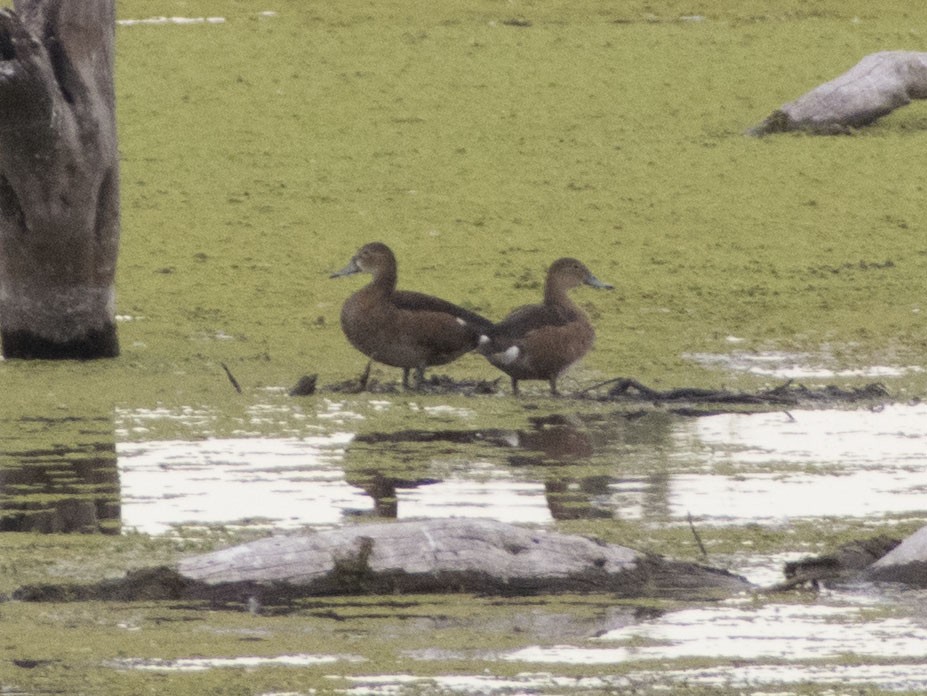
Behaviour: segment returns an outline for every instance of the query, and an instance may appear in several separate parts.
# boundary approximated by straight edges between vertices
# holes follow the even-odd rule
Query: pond
[[[409,423],[421,421],[421,406],[414,402],[368,401],[364,417],[349,405],[325,398],[314,418],[300,409],[310,434],[299,437],[287,412],[266,407],[257,417],[275,422],[285,437],[216,437],[208,413],[117,412],[116,433],[139,433],[151,420],[188,420],[198,439],[125,442],[115,444],[123,528],[155,535],[189,525],[266,526],[267,530],[343,524],[361,515],[401,519],[428,517],[488,517],[515,523],[543,524],[572,519],[627,520],[654,526],[685,525],[690,517],[702,527],[782,524],[790,520],[821,520],[830,518],[901,519],[922,515],[927,479],[927,405],[891,405],[855,411],[830,409],[678,418],[660,411],[528,416],[521,429],[469,428],[467,409],[432,408],[440,414],[441,430],[413,429],[388,432],[369,431],[379,410],[405,411]],[[364,419],[364,432],[351,432]]]
[[[0,361],[0,594],[34,583],[87,583],[270,534],[298,533],[364,522],[425,517],[483,517],[595,536],[640,550],[729,569],[762,586],[780,581],[782,564],[873,535],[904,536],[924,524],[927,459],[927,327],[923,320],[927,251],[923,207],[924,104],[913,103],[849,138],[743,137],[774,109],[880,49],[922,50],[927,6],[828,0],[735,3],[652,1],[378,3],[220,0],[125,0],[117,4],[117,85],[123,234],[116,282],[121,357],[106,362],[45,364]],[[314,694],[845,693],[924,692],[927,594],[885,587],[851,586],[805,593],[740,596],[714,603],[621,600],[608,596],[487,597],[464,595],[325,598],[255,613],[169,602],[0,603],[0,694]],[[562,400],[530,383],[513,399],[503,378],[496,394],[348,394],[328,388],[360,373],[367,360],[346,344],[338,310],[361,279],[328,280],[363,243],[387,242],[397,254],[401,287],[439,295],[493,319],[540,298],[545,269],[559,256],[577,256],[615,290],[604,294],[580,287],[572,294],[596,327],[596,347],[561,380]],[[684,387],[760,391],[793,379],[815,388],[884,382],[891,399],[687,417],[645,401],[600,403],[568,396],[615,376],[630,376],[657,389]],[[455,380],[493,380],[501,375],[478,355],[468,355],[438,371]],[[301,374],[319,374],[319,393],[301,399],[286,395]],[[374,365],[373,379],[395,384],[399,371]],[[243,391],[232,389],[222,367],[234,374]]]
[[[729,569],[762,586],[778,582],[784,562],[827,549],[814,532],[843,526],[859,537],[884,528],[903,528],[922,519],[927,470],[927,404],[874,404],[860,409],[804,409],[683,417],[659,407],[585,403],[570,399],[521,399],[400,394],[395,396],[322,394],[297,399],[273,389],[229,419],[228,412],[189,408],[115,409],[110,420],[15,422],[17,435],[4,443],[1,506],[5,530],[88,531],[88,526],[134,538],[139,534],[181,542],[217,534],[240,538],[327,528],[377,518],[486,517],[527,525],[560,525],[669,555],[683,554]],[[395,610],[393,600],[325,600],[295,612],[305,622],[318,622],[320,612],[338,615],[349,632],[393,638],[396,663],[386,666],[366,647],[331,650],[201,656],[197,651],[171,658],[128,654],[101,660],[102,667],[122,673],[169,674],[223,673],[229,669],[308,670],[340,692],[354,694],[420,693],[533,693],[671,688],[781,689],[807,683],[912,691],[927,688],[920,662],[927,644],[927,594],[858,586],[784,599],[744,596],[702,606],[619,603],[604,597],[493,600],[413,598]],[[68,430],[78,444],[72,448],[41,446],[55,428]],[[484,404],[502,399],[506,405],[490,426],[479,416]],[[460,639],[474,630],[482,634],[483,647]],[[435,642],[423,647],[417,634],[432,630]],[[708,557],[693,551],[693,527]],[[396,672],[406,662],[426,668]]]

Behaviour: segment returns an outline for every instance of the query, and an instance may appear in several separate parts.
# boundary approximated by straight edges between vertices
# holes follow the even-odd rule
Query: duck
[[[416,387],[422,386],[425,368],[449,363],[477,347],[480,336],[492,327],[492,322],[476,313],[434,296],[412,291],[397,290],[397,260],[391,249],[381,241],[364,244],[355,254],[346,267],[330,276],[336,278],[362,273],[372,274],[371,282],[348,297],[341,308],[340,319],[342,330],[352,346],[375,362],[403,369],[402,386],[408,389],[410,372],[415,371]]]
[[[584,284],[598,289],[613,289],[612,285],[602,282],[579,260],[567,257],[555,260],[547,271],[542,303],[526,305],[514,309],[507,317],[480,336],[477,350],[492,364],[510,377],[513,394],[519,395],[519,380],[547,380],[552,395],[558,395],[557,380],[568,368],[579,360],[592,348],[595,338],[595,331],[585,313],[569,298],[567,291]]]

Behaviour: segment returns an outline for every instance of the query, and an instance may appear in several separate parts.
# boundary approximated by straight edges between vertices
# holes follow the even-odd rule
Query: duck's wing
[[[488,334],[491,338],[501,340],[516,340],[523,337],[531,332],[542,328],[563,326],[575,320],[574,314],[567,309],[556,305],[535,304],[527,305],[515,309],[502,321],[495,325]]]
[[[391,294],[391,302],[399,309],[411,311],[437,312],[451,315],[482,331],[486,331],[492,328],[493,323],[489,320],[474,312],[465,309],[443,299],[422,293],[411,291],[397,291]]]

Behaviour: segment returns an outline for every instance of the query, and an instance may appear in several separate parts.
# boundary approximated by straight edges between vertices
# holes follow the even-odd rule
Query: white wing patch
[[[519,358],[521,351],[519,347],[513,345],[503,352],[496,354],[496,356],[500,362],[506,365],[509,365],[513,363]]]

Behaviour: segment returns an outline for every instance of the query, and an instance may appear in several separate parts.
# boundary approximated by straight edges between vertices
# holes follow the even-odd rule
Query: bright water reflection
[[[584,644],[530,647],[509,653],[504,659],[533,664],[585,664],[589,665],[650,663],[669,664],[676,660],[695,659],[717,661],[717,666],[687,669],[636,670],[626,675],[628,685],[643,684],[651,688],[659,685],[688,684],[734,688],[750,687],[759,688],[805,683],[870,686],[916,692],[927,687],[927,674],[921,664],[927,644],[927,626],[921,611],[907,616],[903,612],[924,600],[910,596],[904,608],[897,608],[888,616],[872,613],[875,603],[869,606],[843,603],[837,595],[832,601],[807,605],[784,604],[742,605],[731,603],[668,613],[649,621],[611,631]],[[831,666],[824,662],[839,659],[842,664]],[[893,661],[892,669],[886,669],[885,661]]]
[[[467,418],[460,415],[460,429],[352,433],[352,424],[365,420],[338,404],[326,403],[318,415],[331,429],[322,431],[309,413],[287,423],[284,437],[252,436],[257,423],[281,418],[280,408],[250,409],[239,437],[123,442],[117,444],[124,527],[159,534],[176,525],[227,524],[285,528],[339,524],[356,514],[398,518],[462,516],[493,518],[515,523],[546,524],[558,519],[597,518],[661,524],[685,524],[690,513],[700,525],[778,524],[801,518],[920,518],[927,508],[927,405],[890,405],[877,412],[830,410],[721,415],[686,419],[659,413],[630,418],[625,414],[535,418],[522,430],[467,429]],[[148,413],[123,416],[121,432],[140,434],[152,419],[186,419],[192,436],[209,434],[208,414]]]
[[[805,661],[851,655],[869,658],[919,658],[924,656],[927,643],[927,627],[910,617],[867,619],[865,609],[857,606],[768,604],[761,606],[711,606],[668,613],[651,622],[645,622],[611,631],[595,639],[596,645],[533,647],[516,651],[506,656],[506,660],[542,663],[607,664],[634,661],[694,658]]]
[[[927,404],[911,406],[889,405],[877,412],[828,410],[746,415],[722,415],[692,420],[680,431],[681,445],[678,455],[687,470],[672,478],[671,513],[676,519],[690,513],[705,524],[767,523],[797,518],[842,517],[923,516],[927,508]]]
[[[634,693],[685,693],[688,686],[697,687],[737,689],[735,693],[759,696],[770,693],[766,690],[794,686],[806,689],[801,691],[775,691],[776,696],[792,696],[798,693],[847,694],[847,689],[874,688],[891,692],[920,694],[927,688],[927,677],[922,664],[883,664],[874,663],[840,666],[727,665],[718,667],[688,669],[662,669],[658,671],[633,671],[627,674],[580,677],[543,671],[526,671],[507,677],[485,675],[449,675],[434,677],[419,677],[411,675],[348,677],[352,685],[346,688],[332,691],[353,696],[399,696],[424,693],[505,694],[592,693],[599,694]],[[293,694],[269,692],[263,696],[293,696]],[[824,691],[806,691],[809,684]]]
[[[866,687],[917,693],[927,688],[927,675],[922,664],[927,643],[927,619],[924,614],[924,593],[908,592],[902,605],[889,606],[880,599],[859,595],[826,594],[811,604],[756,603],[746,599],[664,613],[587,637],[556,643],[556,636],[545,636],[550,640],[505,653],[494,658],[518,665],[522,671],[506,677],[484,674],[419,677],[400,675],[349,677],[350,685],[341,692],[356,695],[403,694],[432,689],[457,693],[537,693],[585,691],[606,692],[631,690],[635,693],[674,693],[687,685],[746,690],[760,694],[764,689],[812,683],[817,686]],[[575,667],[587,665],[599,676],[576,677]],[[602,668],[613,665],[615,674],[602,676]],[[696,667],[673,667],[687,661],[699,663]]]
[[[120,444],[117,448],[123,501],[123,524],[125,528],[152,534],[162,534],[177,526],[224,524],[252,528],[283,529],[311,525],[329,526],[342,523],[345,516],[371,510],[372,502],[360,489],[349,484],[337,463],[340,453],[352,435],[338,432],[331,436],[299,439],[249,438],[210,439],[201,441],[162,441]]]
[[[488,517],[511,523],[547,524],[553,521],[544,486],[540,483],[511,481],[501,476],[492,480],[476,481],[455,478],[397,493],[399,518],[406,519],[444,517]]]

